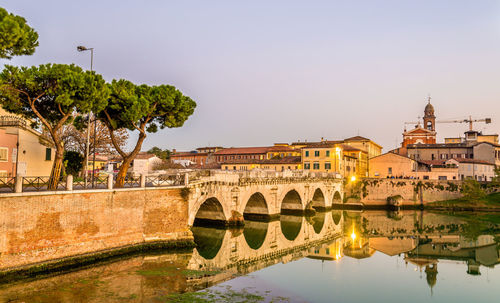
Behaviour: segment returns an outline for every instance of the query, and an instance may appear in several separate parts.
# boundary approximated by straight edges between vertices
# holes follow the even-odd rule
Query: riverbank
[[[455,199],[443,201],[432,202],[425,205],[423,209],[430,210],[460,211],[490,212],[500,212],[500,193],[494,193],[490,194],[483,198],[472,200],[464,198]]]
[[[190,251],[196,246],[193,240],[172,240],[170,241],[160,241],[126,246],[77,256],[69,257],[13,268],[4,269],[0,270],[0,284],[10,283],[22,280],[39,279],[43,277],[51,276],[66,272],[70,272],[74,270],[80,270],[98,265],[116,261],[117,260],[147,253],[153,254],[167,251],[172,253]]]

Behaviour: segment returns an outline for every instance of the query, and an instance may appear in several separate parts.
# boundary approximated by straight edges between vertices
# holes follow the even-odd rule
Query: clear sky
[[[274,1],[162,0],[135,1],[1,0],[0,5],[13,13],[24,16],[40,35],[40,45],[34,55],[15,58],[6,63],[17,65],[36,65],[44,63],[75,63],[85,68],[90,68],[90,54],[76,52],[77,44],[95,48],[94,69],[107,79],[124,78],[138,83],[174,85],[197,102],[198,106],[194,114],[182,128],[165,130],[147,137],[143,150],[153,146],[186,150],[206,145],[237,146],[257,146],[300,140],[339,139],[360,134],[382,144],[386,151],[402,141],[403,121],[415,121],[423,112],[427,95],[431,94],[438,119],[464,118],[469,115],[479,118],[492,117],[493,124],[477,124],[477,129],[489,133],[500,133],[500,1],[431,1],[313,1]],[[464,124],[437,124],[439,138],[461,135],[468,127]]]

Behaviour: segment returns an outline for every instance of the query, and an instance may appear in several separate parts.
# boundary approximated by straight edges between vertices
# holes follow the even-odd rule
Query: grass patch
[[[487,195],[483,198],[475,200],[471,200],[464,198],[442,201],[432,202],[427,204],[426,206],[431,207],[447,207],[454,208],[452,207],[465,208],[500,208],[500,193],[495,193]]]
[[[183,270],[182,273],[184,276],[189,277],[194,277],[209,276],[216,275],[222,272],[220,271],[208,271],[190,270]]]
[[[174,276],[175,274],[176,273],[171,270],[173,269],[156,269],[152,270],[139,270],[135,272],[138,274],[144,276]]]
[[[232,290],[230,286],[223,290],[210,289],[198,292],[178,294],[171,294],[162,296],[158,298],[161,302],[192,303],[192,302],[197,303],[218,302],[222,303],[245,302],[251,303],[264,302],[289,302],[289,298],[279,297],[269,297],[269,292],[266,292],[264,295],[258,292],[249,292],[246,288],[239,291]]]

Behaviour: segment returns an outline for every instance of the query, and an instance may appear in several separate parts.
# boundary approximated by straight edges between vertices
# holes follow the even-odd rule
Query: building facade
[[[55,156],[55,150],[49,140],[36,130],[30,127],[28,121],[17,116],[8,113],[0,108],[0,176],[9,177],[15,177],[16,175],[25,176],[50,176],[53,161]]]
[[[228,160],[220,164],[222,170],[247,171],[256,169],[267,170],[279,171],[294,170],[301,170],[302,168],[301,158],[296,156],[289,156],[291,157],[268,159],[246,159]]]

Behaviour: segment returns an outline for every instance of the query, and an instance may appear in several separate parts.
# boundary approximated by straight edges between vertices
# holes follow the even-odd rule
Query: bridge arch
[[[332,203],[335,204],[342,204],[342,197],[339,191],[335,191],[332,199]]]
[[[316,210],[325,210],[326,208],[326,200],[322,190],[319,188],[317,188],[314,192],[312,200],[312,204],[311,206]]]
[[[257,193],[252,194],[248,200],[244,209],[243,214],[245,220],[265,220],[270,217],[268,204],[263,194],[259,192],[255,192]]]
[[[194,220],[193,225],[226,225],[227,219],[224,213],[224,210],[222,205],[218,199],[213,197],[207,199],[201,204],[196,213]]]
[[[281,202],[281,206],[280,211],[281,214],[302,214],[304,210],[302,199],[299,193],[294,189],[287,191]]]

